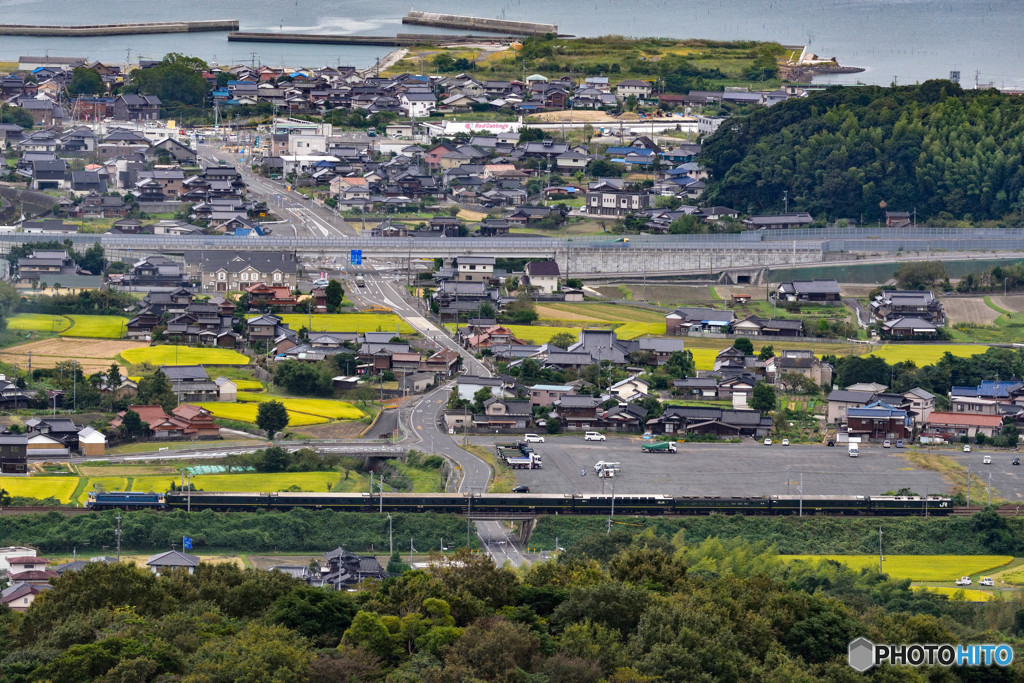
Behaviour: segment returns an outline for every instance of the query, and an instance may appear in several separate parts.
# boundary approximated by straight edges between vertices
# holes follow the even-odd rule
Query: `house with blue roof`
[[[989,399],[1011,399],[1014,395],[1024,393],[1024,383],[1020,380],[984,380],[975,387],[969,386],[952,386],[950,392],[950,397],[967,397]]]
[[[862,407],[850,407],[847,411],[847,421],[849,434],[870,440],[900,439],[909,438],[912,433],[912,419],[904,409],[896,408],[889,404],[877,400]]]

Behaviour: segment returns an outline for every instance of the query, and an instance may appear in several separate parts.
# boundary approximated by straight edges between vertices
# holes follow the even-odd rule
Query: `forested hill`
[[[929,220],[946,225],[956,221],[1001,220],[1016,225],[1024,208],[1024,169],[1021,164],[1024,141],[1024,98],[988,90],[964,90],[949,81],[935,80],[914,86],[887,88],[873,86],[833,88],[726,121],[704,146],[703,159],[709,170],[707,205],[726,205],[749,213],[782,212],[784,193],[788,192],[789,210],[808,211],[817,219],[853,219],[871,225],[884,218],[884,211],[917,211],[918,223]]]

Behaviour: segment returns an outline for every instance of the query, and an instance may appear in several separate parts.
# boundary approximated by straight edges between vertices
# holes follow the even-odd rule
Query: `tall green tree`
[[[339,313],[344,296],[344,291],[340,282],[331,278],[325,290],[327,311],[330,313]]]
[[[768,413],[774,410],[776,406],[777,400],[775,389],[769,384],[760,380],[755,384],[750,402],[750,407],[754,410],[764,413]]]
[[[256,421],[256,425],[267,433],[268,439],[273,440],[275,434],[284,430],[288,426],[289,418],[286,408],[282,402],[274,400],[259,403]]]
[[[68,94],[73,96],[80,95],[93,95],[103,93],[106,89],[100,75],[96,70],[85,67],[78,67],[73,70],[71,81],[67,85]]]
[[[170,412],[178,405],[178,398],[173,389],[171,382],[163,371],[159,369],[156,372],[139,380],[137,397],[139,405],[160,405],[165,411]]]
[[[130,77],[132,86],[140,93],[158,96],[164,106],[204,106],[209,90],[209,86],[202,73],[210,68],[203,60],[174,53],[168,53],[157,65],[147,68],[134,69]]]

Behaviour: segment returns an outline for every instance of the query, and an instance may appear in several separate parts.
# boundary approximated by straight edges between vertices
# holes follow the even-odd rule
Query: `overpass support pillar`
[[[525,548],[526,547],[537,522],[536,518],[522,520],[517,533],[517,538]]]

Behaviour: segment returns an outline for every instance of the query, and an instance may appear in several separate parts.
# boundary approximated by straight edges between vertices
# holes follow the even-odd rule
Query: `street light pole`
[[[387,517],[389,525],[389,556],[393,554],[393,535],[392,516],[388,512]]]

